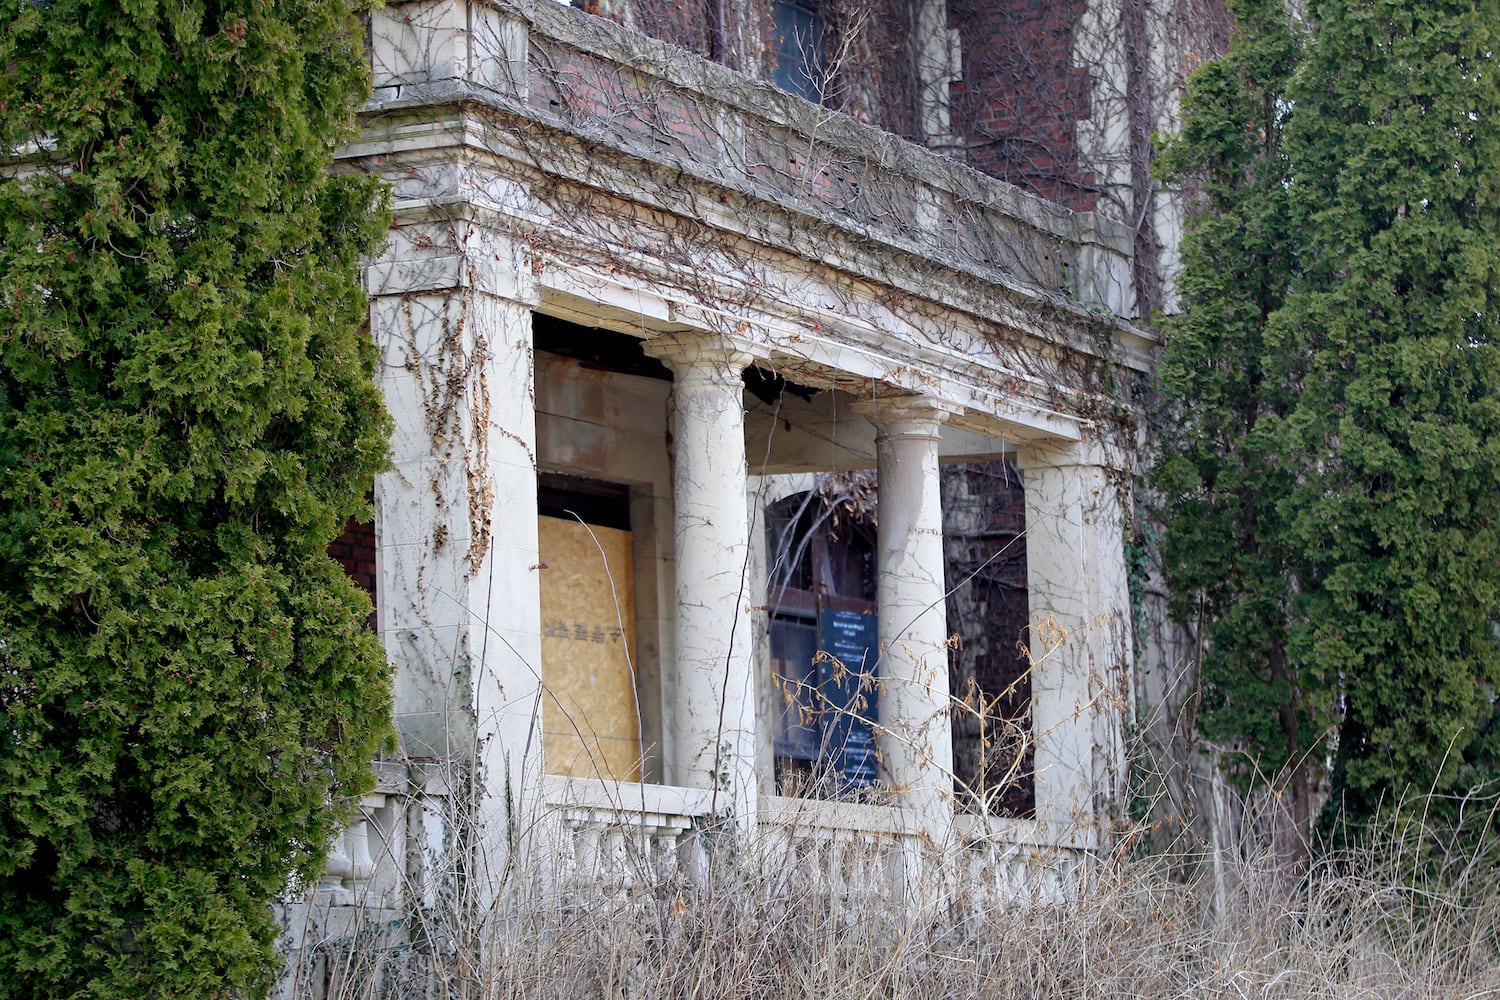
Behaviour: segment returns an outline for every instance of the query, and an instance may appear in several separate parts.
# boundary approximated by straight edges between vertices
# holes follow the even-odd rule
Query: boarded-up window
[[[632,533],[622,528],[588,523],[578,517],[555,517],[543,515],[538,521],[541,563],[542,677],[546,693],[543,709],[544,751],[547,771],[552,774],[640,781],[642,751],[633,647],[635,632]],[[575,505],[591,509],[599,504],[598,498]],[[543,512],[557,508],[543,500]]]

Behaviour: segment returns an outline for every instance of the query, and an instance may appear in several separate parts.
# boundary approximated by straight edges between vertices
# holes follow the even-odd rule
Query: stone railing
[[[331,842],[325,869],[314,884],[277,902],[275,910],[284,931],[278,945],[284,960],[284,974],[271,995],[277,1000],[339,994],[331,984],[389,949],[401,947],[401,927],[414,900],[409,869],[410,849],[421,837],[422,823],[413,804],[424,800],[420,776],[405,762],[374,761],[376,788],[362,798],[350,820]]]
[[[917,834],[910,813],[896,808],[864,804],[769,796],[760,802],[762,846],[777,866],[812,892],[848,903],[865,898],[873,900],[914,893],[923,877],[923,867],[931,853],[928,844]]]
[[[912,814],[897,807],[766,795],[759,800],[756,835],[740,845],[754,851],[759,865],[769,876],[794,880],[797,890],[847,902],[896,896],[922,897],[951,880],[990,901],[1046,903],[1066,897],[1076,884],[1088,853],[1081,847],[1045,843],[1031,822],[961,815],[954,818],[954,843],[945,851],[918,834]],[[535,841],[540,878],[554,888],[611,892],[706,876],[711,838],[720,833],[711,791],[662,785],[550,776],[543,779],[543,814]],[[313,904],[387,910],[406,905],[431,907],[439,903],[449,831],[445,791],[424,780],[420,769],[384,762],[375,764],[378,784],[331,846],[327,867],[307,898]]]
[[[1043,843],[1034,822],[967,816],[954,817],[954,839],[944,848],[918,834],[912,813],[895,807],[786,798],[769,798],[761,800],[761,845],[776,866],[811,890],[848,903],[864,899],[888,901],[904,897],[908,903],[923,904],[958,893],[969,898],[960,902],[982,906],[1056,902],[1075,891],[1087,854],[1081,847]]]
[[[1033,822],[962,815],[955,818],[954,833],[961,848],[955,863],[964,866],[963,882],[988,899],[1008,904],[1047,903],[1060,901],[1075,892],[1088,852],[1081,847],[1044,843]]]
[[[712,818],[712,792],[671,786],[550,776],[544,779],[543,794],[547,815],[543,825],[549,841],[541,851],[546,868],[541,877],[561,889],[582,888],[611,891],[658,883],[676,876],[695,878],[703,872],[707,861],[701,834]]]
[[[359,905],[371,908],[394,907],[400,903],[405,870],[408,820],[407,801],[409,794],[406,765],[378,761],[373,765],[376,777],[376,788],[361,799],[351,820],[332,842],[324,872],[312,888],[312,901],[335,905]]]
[[[923,838],[910,811],[890,806],[769,796],[760,798],[755,838],[741,841],[766,877],[787,880],[790,889],[846,903],[933,899],[959,889],[984,904],[1052,903],[1068,896],[1076,886],[1088,853],[1081,847],[1043,843],[1032,822],[969,816],[955,816],[953,842],[945,849]],[[548,815],[544,879],[556,887],[610,892],[657,884],[678,877],[695,880],[708,872],[708,850],[716,828],[710,791],[666,786],[548,776],[543,789]]]

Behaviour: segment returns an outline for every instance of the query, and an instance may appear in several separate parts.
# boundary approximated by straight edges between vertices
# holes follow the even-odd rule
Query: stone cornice
[[[559,181],[584,186],[673,215],[686,215],[687,209],[673,198],[694,203],[699,213],[690,217],[730,236],[760,243],[776,251],[805,259],[814,245],[822,256],[815,263],[950,309],[956,309],[1083,354],[1099,356],[1142,372],[1150,369],[1154,336],[1125,320],[993,270],[982,272],[922,251],[920,246],[899,244],[777,202],[772,212],[757,211],[757,197],[674,165],[600,146],[571,132],[517,116],[479,95],[454,93],[438,104],[425,100],[369,116],[363,138],[345,148],[344,157],[369,169],[396,166],[389,176],[399,185],[403,176],[421,168],[402,165],[434,162],[458,153],[470,157],[494,156],[497,169],[507,159],[524,174],[534,170]],[[476,194],[455,192],[439,200],[402,201],[398,191],[397,217],[421,218],[434,213],[458,210]],[[568,241],[565,232],[546,233],[539,217],[534,231],[539,243]],[[559,155],[541,164],[528,151],[541,147]],[[506,139],[519,128],[530,129],[526,143]],[[746,231],[740,222],[749,216],[757,220],[755,232]],[[440,119],[434,111],[447,108]]]
[[[781,217],[789,231],[755,234],[795,254],[807,254],[806,234],[837,232],[840,241],[860,248],[876,246],[992,288],[1019,309],[1039,310],[1064,328],[1109,328],[1116,362],[1145,369],[1154,338],[1119,315],[1128,298],[1130,238],[1123,227],[1088,213],[1075,213],[886,133],[781,93],[768,85],[583,12],[549,3],[498,3],[491,0],[452,0],[458,53],[386,79],[368,108],[366,141],[350,145],[350,155],[372,152],[402,128],[445,104],[476,108],[474,116],[456,109],[465,139],[501,147],[477,121],[487,118],[519,148],[495,153],[524,158],[526,145],[546,152],[532,158],[537,169],[586,185],[576,163],[613,163],[600,189],[698,219],[702,212],[672,205],[661,188],[692,183],[752,217]],[[1098,336],[1064,335],[1071,348],[1097,353]],[[595,112],[569,105],[592,86],[601,105]],[[805,149],[813,161],[827,159],[829,169],[813,177],[796,175],[807,168]],[[708,152],[684,148],[681,136],[689,133],[716,146]],[[787,165],[764,162],[765,149],[793,150]],[[575,162],[571,171],[551,156],[556,149]]]

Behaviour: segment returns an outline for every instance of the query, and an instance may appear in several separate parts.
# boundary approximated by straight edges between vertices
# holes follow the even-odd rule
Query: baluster
[[[844,900],[850,899],[857,888],[860,874],[862,844],[863,840],[858,831],[850,831],[842,834],[840,838],[840,856],[838,869],[839,885],[839,899]]]
[[[1008,898],[1023,899],[1032,894],[1028,889],[1028,867],[1024,851],[1017,847],[1002,846],[996,848],[997,856],[997,865],[1002,881],[1001,890]]]
[[[676,852],[679,869],[684,878],[700,884],[707,878],[708,860],[702,835],[696,829],[685,829],[677,839]]]
[[[626,832],[621,823],[617,821],[610,821],[601,832],[600,855],[601,870],[599,883],[611,890],[625,887],[629,882],[628,866],[626,851]]]
[[[585,888],[594,883],[598,874],[599,860],[598,856],[601,828],[590,819],[579,822],[574,835],[574,849],[575,859],[574,886],[580,888]]]
[[[824,831],[820,839],[818,861],[824,891],[830,900],[835,899],[838,888],[837,875],[837,865],[839,852],[835,833],[831,831]]]
[[[838,831],[834,836],[835,853],[833,871],[833,899],[837,903],[848,899],[853,886],[858,845],[857,833],[849,831]]]
[[[653,829],[649,841],[646,861],[654,878],[659,882],[665,882],[675,874],[675,855],[674,844],[676,831],[665,826],[658,826]]]
[[[345,842],[346,830],[340,830],[331,841],[324,868],[315,888],[317,894],[328,896],[333,903],[340,904],[348,902],[348,893],[344,886],[345,880],[351,878],[354,867]]]
[[[879,867],[879,835],[867,832],[861,835],[859,850],[859,866],[856,889],[862,900],[868,901],[878,890],[877,878]]]
[[[630,842],[631,849],[628,861],[632,872],[638,881],[648,886],[659,883],[661,875],[656,860],[656,842],[661,834],[663,817],[657,817],[645,821],[634,830]]]
[[[353,884],[351,888],[358,890],[361,883],[368,882],[374,871],[374,864],[369,847],[369,823],[362,814],[355,817],[346,829],[344,836],[350,861],[350,873],[348,877]]]

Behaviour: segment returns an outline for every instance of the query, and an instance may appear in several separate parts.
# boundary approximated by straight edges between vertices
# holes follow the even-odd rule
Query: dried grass
[[[1407,827],[1389,830],[1373,847],[1329,857],[1299,873],[1268,853],[1214,858],[1190,851],[1091,862],[1060,897],[1001,901],[957,866],[927,865],[922,883],[904,898],[856,884],[830,891],[771,837],[721,854],[693,879],[679,873],[637,880],[635,886],[514,895],[484,928],[479,948],[436,944],[465,939],[464,927],[370,925],[326,947],[318,983],[299,982],[293,995],[338,998],[703,998],[717,1000],[823,997],[841,1000],[1094,997],[1359,998],[1500,998],[1500,846],[1493,838],[1467,858],[1444,857],[1440,837]]]

